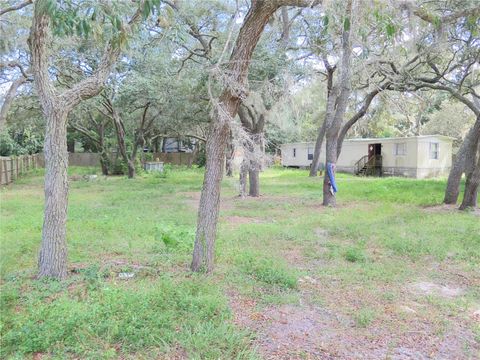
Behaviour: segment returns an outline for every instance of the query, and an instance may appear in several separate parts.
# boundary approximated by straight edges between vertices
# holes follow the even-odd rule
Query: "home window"
[[[394,146],[394,155],[397,156],[401,156],[406,155],[406,143],[395,143]]]
[[[431,142],[429,147],[430,151],[430,159],[439,159],[439,143],[433,142]]]
[[[296,157],[296,148],[293,148],[293,157]]]
[[[313,148],[310,148],[309,146],[308,150],[307,154],[308,154],[307,156],[308,160],[313,160]]]

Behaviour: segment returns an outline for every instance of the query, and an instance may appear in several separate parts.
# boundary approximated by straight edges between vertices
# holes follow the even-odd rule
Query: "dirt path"
[[[445,272],[444,282],[440,283],[418,278],[404,284],[389,284],[367,289],[360,285],[356,287],[345,287],[336,281],[323,281],[312,276],[304,276],[299,279],[299,302],[295,304],[261,306],[255,299],[242,296],[233,290],[229,292],[230,304],[233,311],[235,324],[240,327],[249,329],[256,334],[254,343],[263,359],[389,359],[393,360],[416,359],[480,359],[480,344],[473,331],[474,326],[480,326],[480,304],[461,310],[456,309],[471,284],[479,279],[459,276],[455,277]],[[284,255],[288,262],[303,270],[313,265],[307,263],[299,249],[290,248]],[[376,316],[361,315],[364,308],[372,309]],[[386,294],[396,293],[395,299],[386,299]],[[315,299],[322,299],[321,304]]]

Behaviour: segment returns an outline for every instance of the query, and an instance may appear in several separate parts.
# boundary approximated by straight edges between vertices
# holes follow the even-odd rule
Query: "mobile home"
[[[440,135],[425,135],[421,136],[390,138],[370,138],[346,139],[343,144],[342,151],[336,165],[338,171],[360,174],[364,174],[373,169],[372,174],[410,177],[415,178],[426,178],[447,176],[450,170],[452,161],[452,138]],[[281,146],[282,165],[288,167],[310,167],[313,158],[314,142],[288,143]],[[325,165],[325,141],[321,153],[321,168]]]

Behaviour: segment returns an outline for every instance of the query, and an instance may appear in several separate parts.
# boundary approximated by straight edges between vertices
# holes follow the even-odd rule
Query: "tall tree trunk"
[[[478,188],[480,181],[480,142],[477,137],[476,143],[477,147],[475,152],[472,154],[468,154],[466,161],[467,165],[466,180],[463,199],[460,208],[462,210],[469,208],[473,208],[477,206]]]
[[[109,163],[110,161],[107,152],[106,153],[105,149],[101,149],[100,157],[100,161],[102,173],[103,175],[108,176],[109,174]]]
[[[28,80],[23,76],[13,81],[6,95],[5,95],[3,103],[0,110],[0,132],[1,132],[5,129],[7,116],[8,112],[15,97],[18,88]]]
[[[229,139],[227,143],[226,160],[226,165],[225,163],[226,169],[226,176],[228,177],[232,177],[233,175],[233,169],[234,151],[234,147],[232,134],[230,131],[230,134]]]
[[[45,209],[41,248],[39,258],[39,277],[49,276],[61,279],[65,278],[67,273],[66,221],[67,215],[68,182],[67,173],[68,163],[67,140],[67,116],[81,101],[99,94],[120,52],[119,48],[111,42],[94,72],[65,91],[58,93],[52,83],[49,68],[49,38],[50,32],[49,25],[50,17],[47,13],[47,0],[37,0],[34,4],[34,12],[29,42],[35,87],[47,122],[45,142]],[[141,20],[142,3],[130,20],[129,25]],[[122,28],[126,31],[129,26]]]
[[[103,175],[108,176],[109,172],[109,165],[110,161],[105,144],[105,125],[103,121],[102,122],[98,127],[98,143],[100,150],[100,161],[102,172]]]
[[[240,196],[243,200],[246,197],[247,193],[247,184],[248,168],[249,166],[247,160],[244,159],[241,164],[239,176],[239,188]]]
[[[259,197],[260,195],[259,171],[258,163],[250,168],[248,172],[249,174],[249,196],[254,197]]]
[[[327,121],[325,119],[319,130],[316,141],[314,149],[313,159],[311,164],[309,176],[312,177],[316,177],[318,173],[320,162],[321,156],[320,158],[321,152],[321,150],[325,136],[326,129],[326,125]]]
[[[208,272],[212,272],[214,265],[214,248],[218,218],[220,199],[221,182],[223,175],[225,152],[226,145],[230,129],[229,124],[227,119],[221,119],[224,115],[217,112],[212,123],[208,138],[206,144],[206,167],[198,212],[197,227],[191,269],[197,272],[201,271]],[[233,101],[223,102],[223,103],[228,114],[233,114],[238,106],[238,102]]]
[[[332,163],[336,167],[337,155],[337,151],[336,153],[337,145],[337,137],[334,133],[334,129],[332,129],[330,136],[327,131],[326,150],[326,168]],[[336,205],[336,198],[335,194],[331,191],[331,187],[330,180],[328,174],[327,168],[324,174],[323,189],[323,205],[335,207]],[[333,172],[335,175],[335,167]]]
[[[327,122],[326,127],[326,166],[328,170],[329,165],[333,165],[334,169],[336,168],[337,156],[337,146],[339,133],[343,120],[351,91],[351,54],[352,50],[350,38],[350,26],[344,26],[342,37],[342,57],[340,63],[340,83],[339,87],[340,91],[336,101],[336,105],[335,114],[332,120]],[[323,187],[323,205],[328,206],[336,206],[336,196],[331,190],[330,180],[328,175],[328,171],[325,171]],[[350,24],[353,23],[352,18],[352,4],[353,0],[347,0],[346,13],[345,17],[349,20]],[[337,85],[332,88],[332,96],[335,96]]]
[[[332,92],[333,90],[333,79],[335,68],[331,67],[326,59],[324,59],[324,63],[326,67],[327,71],[327,101],[325,114],[323,122],[319,129],[314,149],[314,152],[309,175],[311,177],[316,177],[318,173],[320,162],[321,156],[321,150],[325,136],[327,128],[327,124],[330,124],[333,118],[335,110],[336,96],[336,92]]]
[[[268,21],[275,11],[281,6],[294,5],[312,6],[319,1],[287,0],[266,1],[258,0],[253,0],[239,33],[229,61],[228,68],[229,80],[219,99],[217,108],[213,117],[209,135],[207,140],[206,151],[207,160],[198,213],[197,228],[192,262],[191,267],[193,271],[204,271],[209,272],[213,270],[214,262],[214,248],[218,217],[221,181],[225,159],[225,149],[230,129],[230,122],[237,113],[241,98],[246,92],[245,86],[248,73],[248,69],[253,52]]]
[[[67,114],[58,109],[52,109],[51,112],[46,113],[46,131],[44,147],[45,161],[45,206],[43,227],[41,248],[38,261],[39,270],[38,275],[41,277],[51,277],[59,279],[64,279],[67,275],[67,254],[66,231],[68,192],[68,179],[67,174],[68,164],[67,139]]]
[[[389,81],[384,83],[367,94],[365,98],[362,106],[357,113],[352,116],[343,126],[339,134],[337,144],[337,158],[339,157],[341,152],[344,139],[346,135],[352,126],[356,123],[366,114],[369,107],[371,103],[377,94],[387,89],[392,85]]]
[[[249,177],[249,196],[258,197],[260,193],[260,188],[259,173],[262,169],[262,163],[264,162],[265,154],[265,148],[263,142],[264,138],[263,134],[266,118],[267,111],[263,103],[261,96],[251,92],[248,98],[243,99],[238,111],[238,114],[242,124],[242,126],[249,138],[248,141],[244,141],[244,151],[247,159]]]
[[[480,116],[477,116],[477,119],[474,125],[469,131],[464,140],[458,152],[449,174],[447,185],[445,192],[444,201],[445,204],[456,204],[457,202],[460,190],[460,184],[463,173],[465,171],[467,158],[471,158],[475,156],[476,148],[476,144],[480,136]]]
[[[136,174],[136,172],[134,160],[130,159],[128,160],[127,161],[127,175],[129,179],[135,178]]]
[[[113,122],[115,127],[119,151],[122,158],[127,167],[127,172],[128,178],[134,178],[136,174],[135,167],[135,159],[132,159],[128,154],[125,140],[126,136],[124,127],[122,121],[114,109],[111,113]]]
[[[249,164],[248,174],[249,182],[249,196],[254,197],[260,197],[260,182],[259,175],[261,167],[261,161],[256,154],[261,151],[261,139],[264,137],[256,133],[252,135],[252,143],[250,147],[251,153],[255,155],[251,157]]]
[[[462,210],[469,208],[473,208],[477,207],[478,192],[478,188],[480,184],[480,156],[479,154],[477,163],[475,169],[467,177],[465,187],[463,200],[459,209]]]

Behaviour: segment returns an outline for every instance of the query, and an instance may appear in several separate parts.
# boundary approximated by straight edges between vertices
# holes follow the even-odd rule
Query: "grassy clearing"
[[[0,358],[23,358],[39,352],[50,358],[150,358],[154,357],[207,359],[226,358],[250,359],[260,357],[250,342],[257,335],[234,324],[227,294],[230,290],[256,300],[256,308],[310,302],[318,306],[329,307],[351,318],[357,328],[367,331],[373,326],[389,326],[382,307],[388,308],[405,299],[404,283],[420,279],[445,282],[453,271],[473,280],[480,264],[480,222],[477,215],[466,213],[427,212],[424,207],[441,203],[445,180],[377,179],[339,175],[339,208],[331,209],[321,207],[321,179],[309,179],[303,170],[271,169],[262,174],[262,198],[242,200],[236,198],[236,179],[224,179],[221,216],[216,252],[217,266],[214,276],[194,276],[188,271],[194,236],[197,203],[203,175],[199,169],[170,169],[166,177],[143,175],[133,181],[119,176],[87,181],[80,175],[98,173],[98,169],[70,168],[72,177],[69,204],[68,236],[71,277],[64,283],[38,281],[33,278],[41,231],[43,199],[41,171],[21,179],[14,185],[0,190],[1,252],[0,265],[1,289]],[[439,331],[449,327],[445,320],[467,315],[480,297],[480,284],[471,282],[460,300],[420,296],[416,301],[426,305],[426,314],[435,319]],[[319,286],[305,294],[305,277]],[[120,278],[119,273],[135,273],[134,278],[126,280]],[[479,336],[478,326],[471,329]]]

